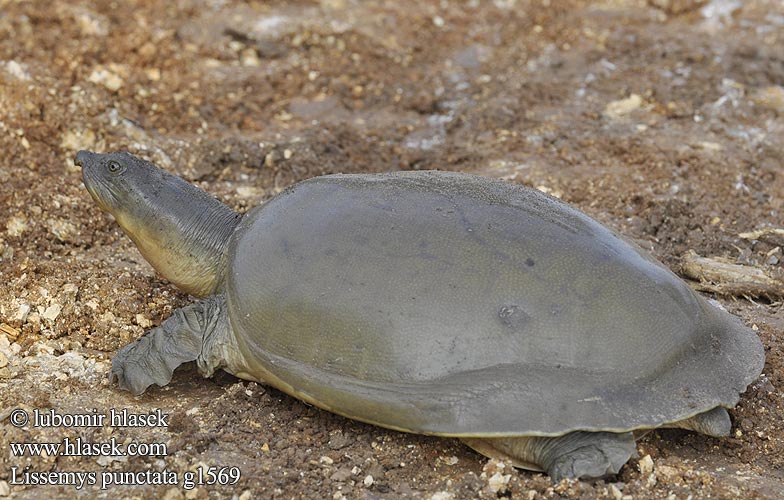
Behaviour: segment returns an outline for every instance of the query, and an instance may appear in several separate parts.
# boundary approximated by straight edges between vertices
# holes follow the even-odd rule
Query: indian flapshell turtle
[[[176,311],[169,319],[117,353],[112,362],[112,378],[137,395],[153,384],[168,384],[177,365],[194,360],[204,377],[221,368],[241,378],[267,383],[297,398],[343,416],[402,431],[458,437],[483,454],[512,460],[517,466],[546,471],[553,477],[596,477],[617,472],[634,452],[634,432],[659,427],[681,427],[720,437],[730,432],[728,409],[761,372],[765,358],[759,338],[739,320],[707,302],[661,264],[592,219],[556,199],[516,184],[472,175],[429,171],[316,177],[296,184],[242,216],[196,187],[127,153],[98,154],[82,151],[75,156],[87,188],[100,207],[112,214],[151,264],[179,288],[203,300]]]

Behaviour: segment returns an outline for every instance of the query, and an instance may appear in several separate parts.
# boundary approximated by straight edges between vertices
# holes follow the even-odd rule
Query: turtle
[[[138,395],[153,385],[166,386],[179,365],[192,361],[206,378],[220,368],[242,379],[264,383],[305,402],[345,417],[399,431],[457,438],[487,457],[508,460],[517,467],[545,472],[553,478],[598,478],[614,474],[636,453],[634,439],[654,428],[684,428],[720,438],[731,431],[729,411],[764,368],[764,349],[758,336],[737,318],[709,302],[636,244],[558,199],[511,181],[448,171],[399,171],[376,174],[336,174],[313,177],[296,183],[242,215],[185,180],[125,151],[101,154],[80,150],[73,161],[81,167],[84,185],[100,208],[110,213],[151,265],[174,285],[197,299],[116,353],[109,376],[119,387]]]

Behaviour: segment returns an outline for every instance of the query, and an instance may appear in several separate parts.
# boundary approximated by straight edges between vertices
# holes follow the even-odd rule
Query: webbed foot
[[[576,431],[561,436],[543,437],[467,438],[463,439],[468,445],[486,456],[511,461],[515,466],[532,470],[542,470],[547,472],[556,483],[564,478],[597,478],[618,473],[621,468],[636,452],[633,433],[592,432]]]
[[[565,441],[563,448],[556,453],[551,453],[554,457],[550,463],[546,465],[548,473],[555,483],[564,478],[597,478],[617,474],[621,468],[635,452],[635,441],[632,433],[619,434],[606,432],[575,432],[562,437]]]
[[[147,332],[140,338],[119,350],[112,360],[110,380],[118,383],[119,387],[136,395],[142,394],[150,385],[165,386],[170,382],[175,369],[183,363],[197,360],[203,352],[204,339],[221,330],[215,327],[225,323],[225,301],[222,295],[207,298],[201,301],[179,309],[159,326]]]
[[[730,435],[732,424],[729,414],[724,407],[718,406],[710,410],[696,415],[688,419],[682,420],[667,426],[681,428],[691,430],[714,437],[722,437]]]

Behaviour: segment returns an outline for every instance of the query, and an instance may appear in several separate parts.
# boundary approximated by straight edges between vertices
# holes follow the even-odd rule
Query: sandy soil
[[[232,0],[92,2],[0,0],[0,325],[0,494],[23,498],[322,498],[640,498],[784,498],[784,312],[779,302],[723,297],[719,300],[759,333],[768,354],[764,374],[733,411],[733,437],[719,440],[676,430],[655,431],[638,442],[639,456],[608,481],[553,483],[545,476],[490,462],[453,440],[402,434],[342,419],[299,402],[276,391],[223,374],[204,381],[189,367],[179,371],[171,385],[136,398],[109,385],[105,375],[113,352],[190,300],[154,273],[113,221],[92,203],[71,160],[76,150],[129,150],[187,178],[243,212],[296,181],[324,173],[439,168],[506,178],[558,196],[642,244],[678,273],[686,250],[780,271],[782,236],[743,239],[738,234],[768,225],[781,228],[784,190],[784,5],[778,0],[524,1],[353,1],[243,2]],[[10,470],[27,466],[33,471],[173,471],[180,476],[198,467],[239,467],[242,477],[236,485],[97,487],[11,485]],[[112,408],[145,414],[158,409],[170,415],[167,428],[41,428],[11,425],[12,409],[105,414]],[[103,443],[111,440],[167,443],[166,457],[13,456],[10,443],[61,442],[65,437]]]

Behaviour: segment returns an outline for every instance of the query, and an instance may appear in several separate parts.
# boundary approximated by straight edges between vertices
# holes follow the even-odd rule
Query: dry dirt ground
[[[190,300],[153,272],[118,226],[91,201],[71,160],[76,150],[129,150],[187,178],[242,212],[294,182],[325,173],[437,168],[479,173],[533,186],[564,199],[640,243],[679,274],[687,250],[781,273],[781,233],[747,239],[738,234],[767,226],[782,227],[784,183],[784,5],[778,0],[621,0],[369,1],[349,0],[244,2],[233,0],[122,1],[0,0],[0,480],[0,494],[21,498],[435,498],[640,498],[784,498],[784,310],[776,298],[718,297],[723,304],[756,330],[765,344],[767,359],[763,377],[749,388],[734,411],[732,437],[717,439],[674,430],[652,432],[637,443],[642,460],[632,459],[617,476],[604,481],[552,483],[548,477],[489,462],[456,441],[397,433],[343,419],[299,402],[275,390],[222,375],[204,381],[190,368],[180,369],[170,385],[136,398],[109,385],[105,376],[113,352]],[[71,471],[106,473],[167,469],[180,479],[199,467],[237,467],[242,475],[236,485],[203,484],[188,490],[179,485],[88,486],[10,485],[28,465],[28,472]],[[13,426],[13,408],[27,411],[105,414],[111,409],[169,414],[166,428]],[[11,443],[61,442],[66,438],[97,442],[166,443],[166,454],[156,457],[15,456]],[[232,469],[224,469],[219,482],[230,482]]]

